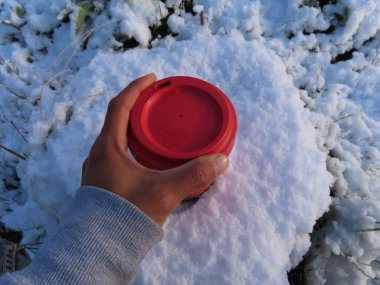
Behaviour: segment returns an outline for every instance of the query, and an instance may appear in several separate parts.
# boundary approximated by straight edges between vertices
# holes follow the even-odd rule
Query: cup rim
[[[150,152],[155,157],[163,157],[167,160],[182,160],[180,161],[190,160],[205,154],[219,152],[223,153],[228,152],[235,139],[237,128],[237,122],[236,113],[231,102],[225,94],[217,87],[203,80],[194,77],[186,76],[174,76],[159,80],[148,87],[141,93],[131,111],[130,128],[130,134],[129,146],[134,155],[137,151],[139,157],[144,156],[144,160],[149,160]],[[146,124],[144,116],[144,112],[151,99],[161,92],[160,86],[168,86],[164,88],[183,88],[184,86],[197,88],[202,90],[212,97],[220,110],[222,115],[222,119],[221,126],[214,139],[204,146],[198,149],[190,151],[180,151],[173,149],[167,148],[155,142]]]

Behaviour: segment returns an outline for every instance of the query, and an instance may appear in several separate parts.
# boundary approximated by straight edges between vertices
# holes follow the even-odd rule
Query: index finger
[[[123,146],[125,146],[127,141],[126,137],[130,112],[134,104],[141,92],[145,89],[150,85],[156,81],[156,77],[154,73],[150,73],[133,81],[122,91],[115,97],[110,101],[105,119],[104,124],[101,131],[101,135],[109,135],[115,139],[119,143]]]

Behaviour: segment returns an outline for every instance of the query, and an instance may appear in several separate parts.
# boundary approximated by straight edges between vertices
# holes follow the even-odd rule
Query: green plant
[[[18,6],[17,5],[15,12],[16,10],[16,15],[20,18],[24,18],[25,14],[25,11],[22,7]]]
[[[87,16],[88,16],[89,12],[94,9],[94,5],[93,5],[92,1],[88,0],[72,0],[72,2],[78,6],[78,8],[75,23],[75,33],[78,34],[82,28]]]

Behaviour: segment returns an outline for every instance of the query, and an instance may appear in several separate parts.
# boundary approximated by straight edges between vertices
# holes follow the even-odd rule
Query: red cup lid
[[[236,113],[231,103],[221,90],[207,82],[196,78],[184,76],[174,76],[157,81],[142,92],[136,102],[131,112],[130,124],[128,137],[130,150],[139,162],[148,167],[159,169],[167,169],[177,166],[202,155],[212,153],[224,153],[228,155],[232,148],[235,139],[237,128]]]

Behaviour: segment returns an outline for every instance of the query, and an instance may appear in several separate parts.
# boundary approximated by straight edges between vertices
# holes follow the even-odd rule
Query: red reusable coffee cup
[[[131,112],[128,136],[128,144],[131,152],[138,162],[149,168],[162,170],[176,167],[205,154],[220,153],[229,155],[233,147],[237,131],[237,120],[236,113],[232,104],[226,95],[218,88],[207,82],[196,78],[185,76],[176,76],[159,80],[144,90],[136,101]],[[195,198],[204,192],[208,187],[192,193],[187,199]]]

